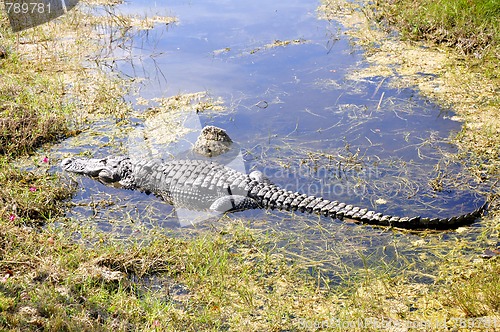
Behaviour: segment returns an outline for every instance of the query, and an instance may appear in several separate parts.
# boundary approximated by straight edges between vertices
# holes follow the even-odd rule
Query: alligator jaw
[[[61,162],[61,166],[64,170],[75,173],[79,174],[83,174],[94,177],[98,176],[103,167],[95,167],[101,164],[100,162],[96,162],[88,160],[72,158],[66,158]],[[94,167],[90,167],[91,164]],[[94,160],[97,161],[97,159]]]
[[[96,159],[88,159],[66,158],[61,162],[61,166],[64,170],[79,174],[84,174],[93,177],[95,177],[106,183],[114,183],[123,180],[118,171],[118,167],[123,160],[128,158],[118,158],[106,157],[108,158]]]

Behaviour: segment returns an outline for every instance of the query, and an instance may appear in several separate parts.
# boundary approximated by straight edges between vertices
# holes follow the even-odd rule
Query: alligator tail
[[[249,196],[257,201],[261,207],[266,208],[293,211],[297,211],[312,213],[342,220],[346,218],[365,224],[385,226],[407,229],[433,229],[437,230],[454,229],[462,226],[471,224],[477,219],[483,215],[488,206],[487,202],[473,212],[449,218],[424,218],[419,216],[411,217],[402,217],[387,215],[373,211],[337,201],[331,201],[318,197],[283,190],[274,185],[261,185],[251,189]]]

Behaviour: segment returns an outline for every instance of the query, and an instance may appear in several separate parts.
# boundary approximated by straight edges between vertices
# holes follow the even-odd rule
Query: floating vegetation
[[[262,47],[258,47],[253,49],[248,53],[253,54],[263,50],[267,50],[280,47],[284,47],[292,45],[298,45],[307,43],[307,40],[303,39],[294,39],[292,40],[283,40],[285,41],[279,40],[275,40],[274,42],[267,44]]]
[[[226,110],[226,107],[224,106],[224,102],[221,97],[215,98],[211,97],[205,90],[201,92],[180,94],[171,97],[165,98],[156,98],[152,100],[162,105],[160,106],[167,111],[173,111],[193,109],[197,112],[210,111],[222,112]],[[158,112],[160,109],[154,106],[150,111],[154,113]]]

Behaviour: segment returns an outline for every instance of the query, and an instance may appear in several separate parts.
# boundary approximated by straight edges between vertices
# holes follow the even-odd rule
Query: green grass
[[[5,221],[8,220],[17,224],[34,223],[41,223],[61,214],[62,201],[70,196],[73,190],[70,185],[61,183],[56,176],[48,175],[46,172],[49,166],[42,160],[37,161],[37,171],[24,172],[17,169],[11,165],[11,161],[4,157],[0,157],[0,197],[1,201],[0,212],[0,218]]]
[[[406,36],[413,39],[425,39],[457,48],[466,54],[492,52],[500,45],[500,2],[493,0],[412,0],[397,0],[393,1],[377,0],[379,18],[387,20],[390,24],[395,26]]]
[[[161,234],[150,234],[152,239],[147,245],[138,241],[129,243],[106,240],[89,247],[76,243],[56,230],[40,232],[32,232],[5,225],[0,225],[1,264],[8,277],[0,283],[0,326],[5,329],[36,330],[43,328],[51,331],[74,330],[216,330],[243,325],[245,321],[252,326],[261,326],[266,330],[276,330],[280,327],[293,327],[296,314],[306,318],[309,308],[298,303],[298,299],[316,298],[326,304],[329,296],[317,288],[313,278],[301,273],[281,256],[263,249],[262,237],[243,228],[231,227],[219,235],[207,234],[191,240],[174,239]]]
[[[67,57],[63,56],[59,43],[60,38],[57,26],[46,25],[23,32],[18,35],[12,33],[4,12],[0,10],[0,42],[7,51],[7,56],[0,61],[0,218],[19,224],[43,223],[53,217],[61,214],[61,202],[70,196],[72,189],[69,185],[64,185],[54,176],[47,173],[54,161],[43,158],[43,146],[77,133],[82,123],[98,110],[106,116],[118,116],[129,109],[123,106],[120,83],[115,83],[114,78],[107,78],[95,70],[85,69],[81,63],[76,66],[73,54],[82,54],[82,49],[90,49],[86,43],[75,42],[74,48],[64,47]],[[24,172],[13,166],[15,159],[20,157],[24,158],[38,151],[38,156],[30,161],[30,172]],[[87,97],[72,90],[76,86],[92,97]],[[69,25],[67,32],[72,33],[76,28]],[[19,38],[23,38],[24,44],[18,44]],[[86,79],[92,75],[93,81]]]
[[[49,75],[39,74],[29,68],[13,53],[9,59],[0,60],[0,76],[2,80],[0,84],[0,154],[15,156],[32,152],[44,143],[53,141],[68,134],[68,123],[66,119],[71,109],[71,105],[67,105],[62,102],[65,91],[63,83]]]

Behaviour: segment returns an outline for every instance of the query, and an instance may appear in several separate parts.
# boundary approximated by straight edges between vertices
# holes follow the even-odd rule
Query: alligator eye
[[[61,166],[64,170],[65,169],[69,168],[69,164],[70,166],[73,162],[73,159],[71,158],[67,158],[65,159],[61,162]]]

